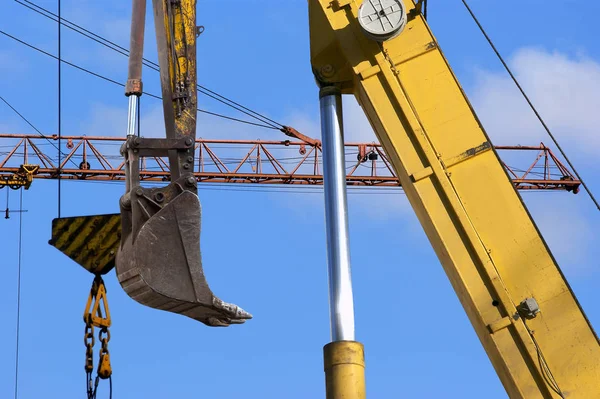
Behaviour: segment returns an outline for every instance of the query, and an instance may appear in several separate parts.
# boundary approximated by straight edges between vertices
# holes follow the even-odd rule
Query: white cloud
[[[600,124],[600,64],[583,56],[571,56],[557,52],[550,52],[533,48],[525,48],[516,52],[509,63],[521,85],[557,139],[573,152],[580,152],[589,155],[593,153],[600,142],[598,131]],[[506,73],[495,73],[487,71],[478,71],[475,87],[470,97],[476,110],[494,143],[511,145],[520,144],[527,145],[542,141],[547,144],[552,144],[550,139],[510,78]]]
[[[600,139],[598,131],[600,123],[600,63],[580,55],[572,56],[555,51],[551,52],[533,48],[525,48],[516,52],[509,60],[511,68],[527,94],[563,148],[576,166],[593,167],[597,170],[579,170],[583,175],[591,177],[593,186],[598,169],[593,163]],[[558,261],[571,275],[589,272],[589,261],[595,229],[591,226],[599,222],[596,210],[592,210],[583,188],[578,195],[546,192],[522,194],[536,223]],[[498,73],[480,70],[477,74],[476,86],[472,88],[470,97],[475,109],[494,144],[513,145],[535,145],[542,141],[553,149],[557,149],[510,78],[506,73]]]
[[[587,213],[582,211],[583,206],[582,201],[587,201],[587,198],[582,198],[583,194],[576,195],[563,193],[527,193],[523,196],[535,222],[559,264],[573,276],[585,274],[590,271],[590,254],[598,238],[592,225],[600,221],[597,212]]]

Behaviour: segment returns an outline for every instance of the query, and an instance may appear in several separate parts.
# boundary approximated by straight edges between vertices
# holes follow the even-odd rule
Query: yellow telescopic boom
[[[398,177],[479,338],[510,397],[527,399],[550,398],[588,399],[600,398],[600,346],[597,337],[508,176],[501,162],[415,2],[411,0],[309,0],[310,30],[312,67],[320,87],[334,86],[358,100],[391,161]]]

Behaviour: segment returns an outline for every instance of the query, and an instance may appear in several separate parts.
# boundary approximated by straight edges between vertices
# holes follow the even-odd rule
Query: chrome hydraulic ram
[[[127,134],[128,137],[135,135],[137,113],[139,98],[142,94],[143,90],[142,79],[142,71],[143,49],[146,8],[146,0],[135,0],[132,4],[132,14],[130,38],[130,51],[128,69],[128,78],[125,90],[125,94],[129,99]]]
[[[326,399],[362,399],[366,398],[364,372],[364,349],[362,344],[355,341],[354,309],[351,276],[345,171],[341,94],[337,87],[327,86],[320,89],[320,104],[325,202],[329,290],[330,325],[332,342],[324,347],[324,363],[326,378]]]

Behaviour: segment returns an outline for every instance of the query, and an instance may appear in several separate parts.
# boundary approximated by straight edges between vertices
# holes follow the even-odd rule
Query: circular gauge
[[[391,39],[399,35],[406,25],[407,19],[406,8],[402,0],[364,0],[359,9],[358,17],[360,25],[368,37],[374,40],[381,42]]]

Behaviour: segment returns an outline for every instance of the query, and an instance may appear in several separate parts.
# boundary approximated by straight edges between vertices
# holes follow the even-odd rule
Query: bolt
[[[185,145],[190,146],[191,146],[193,142],[191,138],[190,139],[189,137],[185,139]]]
[[[143,189],[141,188],[137,188],[136,193],[136,195],[141,196],[143,195]]]
[[[192,176],[188,176],[186,180],[187,185],[191,186],[195,186],[196,184],[196,179]]]
[[[320,73],[321,71],[322,76],[327,77],[331,77],[333,76],[335,72],[335,68],[330,64],[327,64],[322,67],[321,68]]]
[[[188,156],[187,158],[187,162],[190,163],[191,163],[195,160],[194,159],[192,156]]]
[[[189,169],[190,166],[189,163],[185,163],[183,166],[184,169]]]
[[[138,145],[140,145],[141,141],[142,140],[138,137],[137,136],[134,140],[134,144],[137,146]]]
[[[131,194],[127,193],[121,197],[120,200],[120,205],[124,208],[129,210],[130,208],[131,210],[131,202],[130,195]]]
[[[165,197],[163,193],[161,192],[156,192],[154,196],[155,200],[160,203],[164,201]]]

